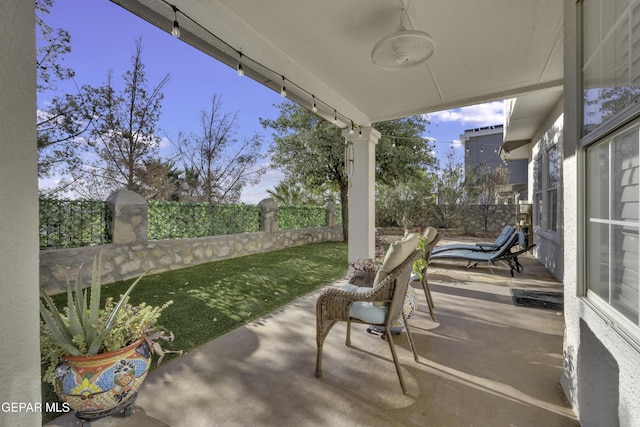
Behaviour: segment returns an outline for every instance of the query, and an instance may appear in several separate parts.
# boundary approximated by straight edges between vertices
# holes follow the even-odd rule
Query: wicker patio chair
[[[423,234],[425,241],[424,259],[426,262],[425,266],[422,272],[421,284],[423,288],[432,320],[435,321],[433,300],[428,283],[428,266],[431,255],[434,248],[441,239],[442,235],[435,227],[427,227]]]
[[[322,377],[322,358],[323,344],[332,327],[339,321],[347,321],[346,345],[351,347],[351,323],[373,324],[384,327],[386,338],[388,342],[402,390],[406,395],[406,390],[391,332],[391,326],[401,315],[404,321],[405,329],[414,358],[417,362],[418,358],[408,322],[403,310],[404,300],[408,287],[414,261],[423,255],[422,250],[414,250],[396,267],[389,274],[372,288],[360,288],[355,292],[337,289],[330,289],[319,296],[316,305],[317,327],[316,331],[317,347],[316,377]],[[369,304],[373,310],[380,305],[387,310],[382,321],[374,322],[365,315],[360,318],[354,317],[353,305],[360,302]],[[384,263],[380,270],[384,271]]]

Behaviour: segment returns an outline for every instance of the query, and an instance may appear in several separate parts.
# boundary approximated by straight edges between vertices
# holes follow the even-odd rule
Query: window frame
[[[533,206],[533,226],[535,227],[542,228],[544,220],[543,210],[544,204],[544,187],[545,189],[544,180],[545,176],[544,171],[544,160],[542,154],[538,154],[534,159],[534,181]]]
[[[581,267],[578,272],[579,276],[578,296],[589,307],[606,321],[624,339],[635,348],[640,351],[640,312],[638,316],[638,323],[634,322],[588,287],[588,270],[587,266],[590,254],[589,250],[588,229],[590,221],[586,195],[588,194],[587,179],[588,148],[600,142],[605,142],[610,145],[616,135],[625,132],[627,128],[640,123],[640,103],[634,102],[619,111],[614,115],[593,128],[586,129],[584,112],[585,106],[585,73],[583,56],[585,44],[585,1],[581,0],[578,13],[579,23],[578,51],[581,56],[578,67],[578,78],[579,92],[578,104],[580,108],[579,116],[580,136],[578,155],[579,165],[579,194],[581,194],[579,212],[579,240]],[[612,238],[610,233],[607,247],[608,255],[612,252]],[[610,291],[615,284],[611,282],[611,275],[609,275],[608,287]],[[615,182],[609,178],[609,190],[613,189]],[[640,30],[636,30],[639,34],[629,34],[628,38],[640,36]],[[607,164],[612,165],[610,156]],[[640,278],[637,284],[640,289]],[[640,219],[637,224],[640,229]]]
[[[558,199],[559,179],[559,168],[560,164],[559,159],[559,148],[557,142],[545,148],[545,170],[544,193],[546,197],[545,204],[546,207],[545,212],[545,230],[550,233],[557,233],[558,227]],[[550,154],[553,150],[555,153],[556,170],[558,171],[558,175],[554,186],[549,185],[551,181],[550,177],[551,165]],[[552,197],[555,201],[555,205],[552,205],[551,201]]]

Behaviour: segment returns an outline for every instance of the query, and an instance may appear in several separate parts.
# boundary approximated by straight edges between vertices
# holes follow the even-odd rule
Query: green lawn
[[[164,310],[159,321],[161,328],[175,333],[175,341],[171,343],[162,343],[163,349],[182,350],[186,352],[274,310],[283,305],[338,278],[347,274],[347,245],[342,243],[326,242],[203,264],[193,267],[146,276],[137,286],[130,296],[132,305],[145,301],[151,305],[161,305],[170,299],[174,303]],[[102,286],[102,297],[119,297],[132,283],[133,279]],[[57,398],[51,386],[43,382],[43,402],[55,402]],[[53,298],[58,306],[65,303],[66,294],[60,294]],[[45,421],[52,419],[54,414],[42,414]],[[172,355],[167,355],[162,363],[170,359]]]

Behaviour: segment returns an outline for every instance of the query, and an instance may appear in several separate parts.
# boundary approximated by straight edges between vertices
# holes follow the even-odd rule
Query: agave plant
[[[67,306],[64,313],[60,312],[50,297],[41,289],[40,313],[55,344],[70,355],[93,355],[99,353],[105,339],[116,324],[115,320],[123,306],[128,300],[128,296],[143,277],[144,273],[132,284],[114,307],[106,321],[100,318],[102,311],[100,305],[101,286],[100,277],[102,268],[101,255],[94,257],[91,286],[83,291],[79,272],[76,280],[74,293],[70,282],[67,283]]]

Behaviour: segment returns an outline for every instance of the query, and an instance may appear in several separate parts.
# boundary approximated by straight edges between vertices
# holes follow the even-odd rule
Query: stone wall
[[[342,241],[342,226],[331,223],[325,227],[284,230],[277,230],[277,206],[270,202],[262,201],[261,230],[271,230],[251,233],[194,238],[150,241],[146,239],[146,209],[141,209],[142,198],[133,192],[121,190],[109,198],[107,202],[114,215],[112,230],[114,243],[105,245],[66,249],[49,249],[40,252],[40,285],[49,293],[59,293],[66,289],[67,277],[73,282],[78,274],[79,266],[83,265],[81,271],[83,283],[90,283],[93,258],[102,253],[102,284],[136,277],[146,271],[150,274],[193,266],[204,263],[281,249],[294,246],[327,241]]]
[[[481,235],[485,234],[484,227],[484,216],[482,212],[482,206],[475,205],[468,208],[470,209],[454,222],[451,229],[460,230],[465,234],[472,235]],[[516,205],[496,205],[491,207],[492,210],[488,219],[486,234],[490,235],[499,234],[506,224],[516,225]],[[434,226],[438,228],[442,228],[440,223],[436,218],[426,214],[420,221],[421,226]]]

